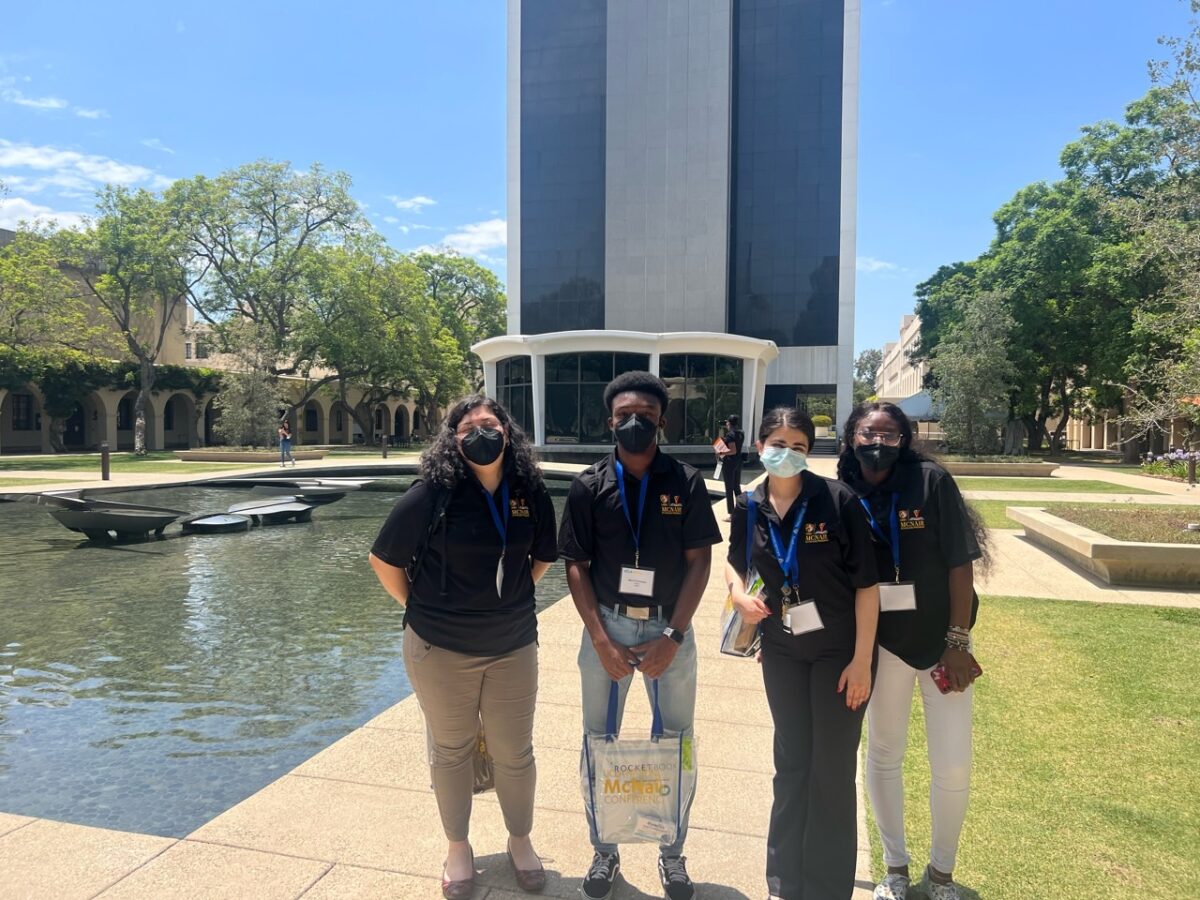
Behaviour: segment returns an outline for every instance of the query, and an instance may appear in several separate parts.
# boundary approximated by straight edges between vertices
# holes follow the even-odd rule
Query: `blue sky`
[[[10,188],[0,202],[0,226],[24,217],[55,214],[66,223],[89,211],[93,190],[106,181],[155,188],[174,178],[222,170],[261,157],[289,160],[299,168],[315,161],[352,175],[355,195],[380,231],[399,249],[445,244],[478,257],[505,276],[505,0],[397,0],[391,4],[213,0],[201,7],[117,0],[108,4],[23,4],[6,11],[0,37],[0,177]],[[943,263],[976,256],[992,238],[991,212],[1029,181],[1057,178],[1059,150],[1087,123],[1121,116],[1124,106],[1147,90],[1146,61],[1160,54],[1156,37],[1185,32],[1187,6],[1173,0],[863,0],[856,349],[880,345],[895,337],[901,315],[912,310],[912,288]]]

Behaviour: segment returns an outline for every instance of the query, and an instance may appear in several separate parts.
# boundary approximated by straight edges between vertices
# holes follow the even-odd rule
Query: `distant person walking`
[[[973,566],[986,548],[986,529],[971,515],[951,474],[914,450],[911,424],[903,411],[893,404],[876,402],[859,405],[846,421],[837,477],[854,490],[869,518],[880,576],[879,659],[874,693],[869,705],[866,786],[881,839],[887,874],[874,890],[874,900],[907,900],[911,881],[905,831],[903,770],[914,686],[919,687],[924,713],[931,781],[932,834],[930,863],[924,870],[924,894],[933,900],[958,900],[961,896],[953,879],[958,844],[968,805],[971,766],[973,682],[980,672],[972,653],[971,633],[979,605],[974,586]]]
[[[467,900],[474,887],[475,869],[469,829],[481,721],[494,768],[496,794],[508,833],[507,852],[519,888],[530,893],[543,890],[546,875],[531,842],[536,774],[532,737],[538,675],[535,585],[557,557],[554,508],[527,438],[500,404],[480,394],[452,406],[421,459],[420,476],[397,502],[371,549],[370,564],[387,592],[405,608],[403,654],[406,670],[426,720],[432,743],[431,766],[434,791],[448,847],[442,878],[442,894],[449,900]]]
[[[281,467],[285,467],[288,461],[290,460],[294,468],[295,464],[295,459],[292,453],[292,433],[288,422],[284,421],[279,426],[277,431],[281,457]]]
[[[745,434],[740,428],[740,416],[731,414],[724,424],[725,430],[721,440],[726,449],[718,454],[722,461],[722,478],[725,490],[727,512],[726,521],[730,521],[735,508],[736,500],[741,491],[741,480]]]

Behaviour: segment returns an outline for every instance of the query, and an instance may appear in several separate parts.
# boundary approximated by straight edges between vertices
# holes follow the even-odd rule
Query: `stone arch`
[[[395,436],[397,441],[404,442],[408,442],[411,438],[411,429],[409,412],[406,406],[402,404],[396,408],[393,417],[393,428],[392,432]]]
[[[117,430],[117,447],[112,449],[130,451],[135,448],[135,409],[138,390],[129,390],[119,398],[116,406]],[[144,408],[146,450],[161,449],[155,439],[159,418],[153,396],[146,401]]]
[[[328,437],[329,410],[326,404],[316,397],[308,399],[299,415],[299,430],[295,432],[303,444],[324,444],[329,442]]]
[[[7,453],[39,453],[48,451],[48,417],[44,409],[41,392],[31,383],[16,389],[0,392],[0,449]]]
[[[163,449],[187,449],[196,445],[196,432],[197,404],[193,395],[183,392],[176,392],[166,397],[162,410]]]
[[[216,423],[220,416],[219,410],[215,405],[215,395],[205,400],[202,425],[205,445],[210,446],[218,445],[220,440],[216,433]]]
[[[75,410],[65,419],[62,441],[67,450],[72,451],[94,450],[98,448],[101,441],[105,440],[107,411],[102,398],[98,393],[93,391],[76,404]]]
[[[353,426],[353,418],[350,408],[340,400],[335,400],[330,408],[328,415],[328,444],[352,444]]]

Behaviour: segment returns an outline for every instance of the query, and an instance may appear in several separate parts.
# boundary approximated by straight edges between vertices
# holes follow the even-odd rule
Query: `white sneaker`
[[[875,888],[872,896],[873,900],[906,900],[907,892],[910,885],[910,879],[907,875],[888,873]]]
[[[933,881],[930,876],[930,870],[927,866],[922,879],[922,884],[930,899],[931,900],[962,900],[957,886],[953,881],[944,884]]]

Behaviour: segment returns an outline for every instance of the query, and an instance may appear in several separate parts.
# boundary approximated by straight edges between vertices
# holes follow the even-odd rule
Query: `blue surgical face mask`
[[[766,447],[760,454],[760,460],[768,473],[780,477],[792,477],[800,474],[808,469],[807,457],[805,453],[788,448],[780,447]]]

